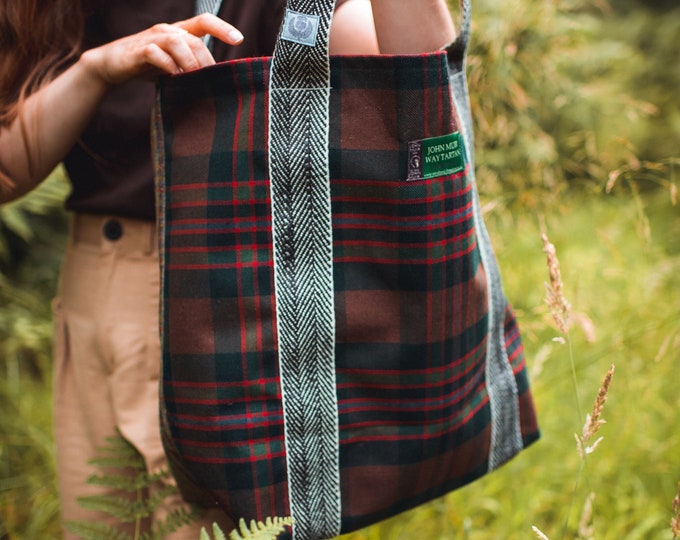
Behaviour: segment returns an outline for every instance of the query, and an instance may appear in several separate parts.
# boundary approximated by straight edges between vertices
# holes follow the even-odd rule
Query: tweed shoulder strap
[[[270,81],[270,108],[269,147],[275,282],[279,361],[283,403],[290,506],[292,515],[296,521],[296,538],[336,537],[340,532],[339,449],[338,410],[335,377],[335,329],[330,188],[328,152],[330,77],[328,46],[330,26],[335,0],[289,0],[273,59]]]
[[[296,522],[296,534],[299,538],[334,537],[340,532],[339,455],[337,396],[335,381],[334,352],[335,329],[332,264],[332,235],[328,151],[330,63],[328,53],[328,38],[335,0],[288,0],[286,13],[274,55],[270,80],[269,146],[274,262],[279,359],[284,412],[290,507]],[[475,218],[480,237],[483,264],[489,277],[490,326],[487,359],[487,378],[492,411],[492,445],[489,469],[495,468],[521,447],[516,385],[503,345],[503,314],[507,305],[500,283],[500,277],[476,197]],[[472,163],[472,124],[464,70],[470,32],[470,0],[461,0],[462,24],[457,38],[447,49],[450,60],[454,98],[460,113],[470,159]]]

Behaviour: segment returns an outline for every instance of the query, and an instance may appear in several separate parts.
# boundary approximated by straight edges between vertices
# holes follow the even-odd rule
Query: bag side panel
[[[269,188],[266,143],[269,59],[252,59],[221,64],[208,69],[165,80],[165,138],[167,189],[165,216],[166,265],[164,294],[166,299],[163,390],[170,432],[186,467],[229,515],[247,519],[289,515],[285,461],[285,449],[277,355]]]
[[[442,53],[411,57],[333,58],[331,109],[331,176],[333,215],[337,335],[336,356],[339,404],[343,511],[343,532],[355,529],[413,507],[472,481],[487,472],[491,438],[491,411],[486,384],[489,289],[478,243],[469,163],[463,170],[408,182],[411,142],[450,136],[460,131],[460,121],[451,99],[446,58]],[[443,157],[438,144],[421,159]]]

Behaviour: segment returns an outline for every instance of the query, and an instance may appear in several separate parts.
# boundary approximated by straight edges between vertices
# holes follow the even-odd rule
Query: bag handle
[[[273,71],[285,88],[304,87],[310,88],[318,82],[320,87],[324,87],[324,80],[317,78],[328,75],[328,64],[330,27],[335,7],[335,0],[287,0],[284,18],[275,49]],[[459,0],[461,15],[461,25],[455,40],[445,48],[451,66],[456,70],[463,70],[470,40],[471,0]],[[303,86],[292,85],[293,81]]]
[[[448,54],[449,61],[452,66],[459,70],[463,69],[469,43],[470,31],[471,0],[460,0],[460,4],[462,19],[460,29],[455,40],[445,48]],[[196,0],[195,14],[210,13],[217,15],[222,4],[222,0]],[[326,9],[329,25],[335,8],[335,4],[330,2],[326,2],[321,5],[322,10]],[[329,37],[328,32],[328,27],[324,26],[324,30],[321,37],[327,45]],[[211,48],[212,38],[210,35],[205,35],[203,39],[206,45]],[[291,6],[296,3],[295,0],[289,0],[288,4]],[[313,5],[316,3],[312,1],[307,3]],[[294,7],[289,7],[290,10],[295,11]],[[295,31],[294,24],[291,30]],[[283,32],[286,27],[282,27]],[[292,23],[289,19],[288,24]]]
[[[276,316],[280,378],[284,418],[287,476],[291,514],[296,522],[293,535],[302,540],[314,538],[332,538],[340,534],[341,511],[337,388],[335,370],[335,322],[333,268],[333,244],[328,143],[330,123],[330,74],[329,33],[336,0],[289,0],[273,56],[269,84],[269,161]],[[461,33],[451,46],[450,54],[462,67],[469,33],[469,9],[465,9]],[[470,0],[460,0],[468,7]]]

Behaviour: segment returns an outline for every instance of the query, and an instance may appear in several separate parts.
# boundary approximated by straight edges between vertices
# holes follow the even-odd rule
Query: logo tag
[[[457,173],[463,171],[466,165],[466,157],[463,139],[459,131],[448,135],[409,142],[408,149],[408,172],[407,181],[424,180]]]
[[[287,9],[283,25],[281,37],[286,40],[304,45],[313,47],[316,43],[317,34],[319,29],[320,17],[315,15],[310,15],[289,10]]]

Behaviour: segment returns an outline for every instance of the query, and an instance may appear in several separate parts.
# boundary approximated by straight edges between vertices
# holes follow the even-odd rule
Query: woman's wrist
[[[72,68],[77,71],[76,76],[82,82],[84,90],[91,92],[96,96],[104,96],[114,84],[106,79],[103,73],[102,65],[103,61],[103,56],[100,49],[95,48],[86,51],[82,53],[79,59]]]

